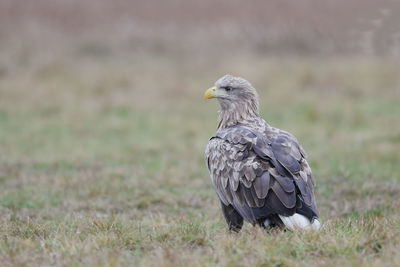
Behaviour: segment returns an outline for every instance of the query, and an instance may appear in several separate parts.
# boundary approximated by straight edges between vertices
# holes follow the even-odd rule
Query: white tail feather
[[[279,215],[280,218],[287,228],[291,230],[299,229],[310,230],[319,230],[320,228],[320,222],[316,219],[315,218],[312,224],[309,219],[302,215],[297,213],[293,215],[288,217]]]

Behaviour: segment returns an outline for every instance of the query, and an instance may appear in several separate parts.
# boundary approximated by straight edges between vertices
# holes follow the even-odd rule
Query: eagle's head
[[[254,87],[246,80],[240,77],[235,77],[231,75],[225,75],[216,81],[214,86],[210,88],[205,92],[204,97],[206,99],[217,98],[221,107],[221,115],[220,113],[221,120],[230,121],[230,124],[240,123],[244,120],[258,115],[258,95]]]
[[[246,105],[251,104],[256,104],[258,109],[258,95],[256,89],[246,80],[240,77],[235,77],[231,75],[227,74],[216,81],[214,86],[207,90],[204,94],[205,99],[217,98],[220,104],[222,109],[230,109],[234,106]]]
[[[247,102],[252,99],[257,100],[258,98],[257,92],[249,82],[243,78],[239,77],[235,77],[231,75],[225,75],[219,79],[215,82],[215,86],[210,88],[205,92],[204,97],[205,99],[217,98],[220,103],[222,108],[227,107],[233,103],[243,103]]]

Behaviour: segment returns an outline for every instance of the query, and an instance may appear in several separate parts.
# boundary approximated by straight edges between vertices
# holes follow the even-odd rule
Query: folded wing
[[[271,127],[264,132],[259,132],[243,126],[234,126],[219,131],[211,138],[206,150],[206,158],[212,182],[220,200],[225,207],[232,207],[246,220],[254,224],[262,222],[271,215],[275,214],[285,216],[290,216],[296,213],[302,214],[311,221],[318,217],[318,213],[313,192],[313,180],[311,170],[305,158],[305,153],[293,136],[286,132]]]

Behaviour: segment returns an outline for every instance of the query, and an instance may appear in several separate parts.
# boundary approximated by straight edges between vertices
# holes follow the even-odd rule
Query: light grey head
[[[223,110],[224,109],[230,109],[234,106],[249,105],[255,105],[258,110],[258,95],[256,91],[252,85],[248,81],[243,78],[239,77],[235,77],[231,75],[225,75],[217,80],[214,87],[212,87],[206,91],[204,96],[206,99],[217,98]]]
[[[205,99],[217,98],[221,107],[219,128],[225,127],[239,123],[244,123],[255,120],[253,119],[259,117],[258,108],[258,94],[252,85],[246,80],[240,77],[235,77],[231,75],[226,75],[215,81],[215,86],[210,88],[205,92],[204,97]]]

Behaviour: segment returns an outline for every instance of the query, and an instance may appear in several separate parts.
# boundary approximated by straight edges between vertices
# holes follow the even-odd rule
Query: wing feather
[[[262,176],[258,177],[255,179],[253,184],[256,194],[258,198],[263,199],[266,197],[268,192],[270,188],[270,175],[267,171],[263,173]]]
[[[295,207],[296,203],[296,199],[295,194],[294,192],[285,192],[281,186],[277,181],[275,181],[271,188],[284,206],[290,209],[291,208]]]
[[[232,206],[247,220],[253,223],[257,220],[270,214],[278,214],[286,216],[292,215],[297,209],[305,214],[318,217],[318,213],[313,192],[313,182],[311,170],[305,159],[305,152],[292,135],[286,132],[270,127],[264,132],[242,126],[233,126],[219,131],[211,138],[206,150],[207,165],[217,194],[223,204]]]

